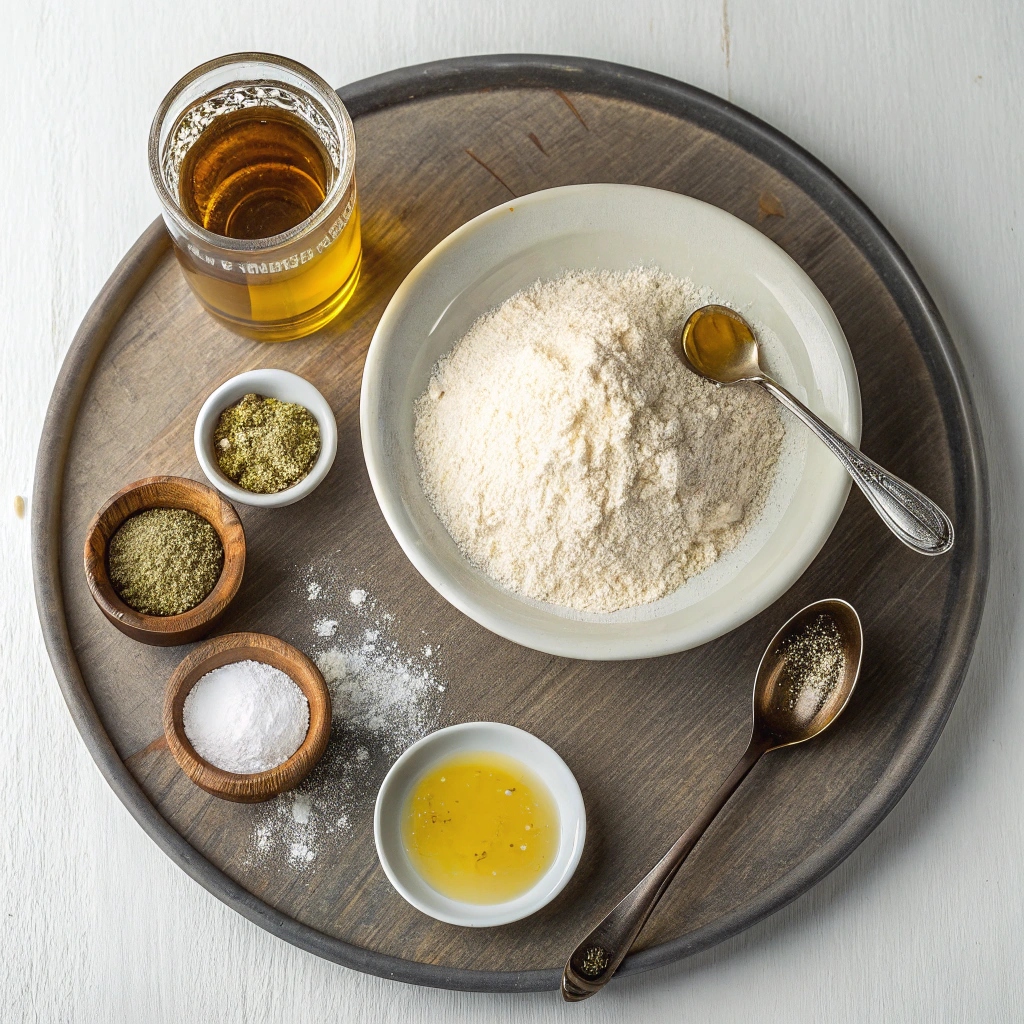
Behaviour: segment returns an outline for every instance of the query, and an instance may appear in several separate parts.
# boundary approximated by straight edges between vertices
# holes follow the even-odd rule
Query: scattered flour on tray
[[[639,267],[627,272],[571,271],[551,281],[539,281],[480,318],[435,367],[426,390],[416,403],[415,439],[424,490],[449,533],[471,561],[513,592],[580,611],[610,612],[659,600],[705,569],[738,542],[764,506],[775,472],[785,427],[772,399],[756,388],[718,389],[684,367],[678,353],[680,334],[690,312],[715,299],[710,290],[652,268]]]
[[[328,566],[308,570],[300,587],[309,601],[315,603],[307,637],[294,638],[313,657],[324,676],[332,696],[332,737],[322,760],[297,789],[256,807],[248,863],[303,871],[315,865],[317,856],[344,842],[356,822],[369,829],[376,792],[389,766],[409,744],[441,724],[441,703],[447,685],[436,657],[436,644],[426,643],[416,654],[404,651],[394,635],[395,618],[367,590],[343,588],[333,578]]]

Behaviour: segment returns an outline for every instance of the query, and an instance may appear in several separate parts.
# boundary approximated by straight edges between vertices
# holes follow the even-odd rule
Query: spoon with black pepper
[[[717,385],[755,384],[760,386],[805,424],[838,458],[891,531],[907,546],[925,555],[940,555],[951,549],[954,542],[953,526],[947,515],[927,496],[865,456],[768,375],[759,363],[758,344],[750,327],[740,314],[725,306],[707,305],[695,311],[686,322],[682,335],[683,360],[694,372]]]
[[[785,623],[767,647],[757,670],[753,695],[753,727],[747,749],[723,785],[699,813],[690,827],[639,883],[574,950],[565,966],[561,987],[565,1001],[581,1001],[599,991],[616,971],[676,873],[708,827],[759,759],[767,752],[807,741],[826,729],[846,706],[859,674],[863,643],[861,623],[855,609],[844,600],[830,599],[809,604]]]

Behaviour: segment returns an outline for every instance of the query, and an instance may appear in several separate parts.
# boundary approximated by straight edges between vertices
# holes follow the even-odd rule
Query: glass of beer
[[[355,139],[351,118],[331,86],[307,68],[286,58],[260,53],[238,53],[206,63],[184,76],[164,99],[154,119],[149,140],[150,169],[178,261],[193,292],[206,309],[236,332],[261,340],[282,341],[304,336],[328,323],[349,302],[358,281],[361,259],[361,237],[355,177]]]

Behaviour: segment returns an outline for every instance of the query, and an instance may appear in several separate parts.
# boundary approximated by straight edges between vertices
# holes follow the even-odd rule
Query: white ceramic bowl
[[[472,722],[453,726],[431,733],[408,748],[392,766],[380,788],[375,806],[374,833],[378,855],[385,873],[400,895],[421,912],[447,923],[471,927],[488,927],[511,923],[538,911],[562,891],[579,864],[585,842],[586,820],[583,798],[573,774],[553,749],[533,735],[512,726],[490,722]],[[457,901],[440,894],[423,880],[408,859],[401,837],[401,816],[408,794],[420,777],[440,760],[456,754],[478,751],[499,752],[523,762],[546,784],[556,804],[560,821],[560,841],[553,863],[532,889],[515,899],[501,903],[485,905]]]
[[[318,390],[302,377],[288,371],[277,369],[258,369],[235,376],[218,387],[204,403],[197,418],[194,433],[194,446],[199,463],[210,483],[232,502],[266,508],[287,506],[302,499],[313,491],[327,475],[335,459],[338,441],[336,420],[330,406]],[[320,429],[321,447],[319,455],[310,472],[296,484],[282,491],[271,494],[257,494],[240,487],[220,471],[214,452],[214,436],[221,412],[250,393],[303,405],[316,419]]]
[[[528,647],[569,658],[616,659],[656,656],[691,648],[728,632],[769,606],[798,579],[825,543],[845,504],[851,480],[833,456],[786,415],[787,439],[778,472],[764,512],[735,549],[661,601],[608,614],[581,613],[518,596],[501,586],[467,560],[438,519],[422,490],[413,437],[415,401],[426,388],[433,367],[481,315],[539,278],[550,279],[569,268],[626,269],[644,263],[703,285],[778,337],[763,353],[770,372],[851,442],[859,443],[861,422],[860,396],[853,357],[834,313],[808,276],[787,254],[754,228],[717,208],[679,194],[636,186],[595,184],[568,186],[521,197],[476,217],[443,240],[408,275],[387,307],[370,345],[363,375],[360,412],[363,449],[374,492],[390,528],[415,567],[443,597],[486,628]]]

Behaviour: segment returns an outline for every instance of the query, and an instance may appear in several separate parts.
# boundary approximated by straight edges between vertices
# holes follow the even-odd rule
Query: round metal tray
[[[904,254],[868,209],[825,167],[781,134],[730,104],[684,84],[638,70],[574,57],[491,56],[445,61],[391,72],[340,90],[356,122],[365,258],[362,282],[348,310],[324,332],[286,346],[262,346],[229,335],[201,311],[184,284],[159,222],[149,229],[119,265],[81,325],[54,389],[39,449],[33,504],[33,553],[37,602],[48,650],[73,719],[108,782],[146,831],[191,876],[246,917],[292,943],[349,967],[413,983],[490,991],[555,989],[565,955],[678,834],[734,761],[747,738],[750,684],[759,654],[779,623],[807,600],[838,595],[855,603],[866,626],[865,672],[840,727],[805,748],[774,754],[759,765],[691,856],[623,966],[623,975],[667,964],[733,935],[806,891],[854,849],[905,792],[941,732],[963,679],[979,624],[989,563],[988,497],[982,441],[963,369],[934,304]],[[358,390],[365,347],[388,299],[420,256],[470,216],[527,192],[576,181],[626,181],[689,193],[757,225],[804,267],[835,309],[857,362],[864,401],[864,451],[939,500],[954,518],[958,545],[947,557],[927,560],[902,549],[855,491],[825,549],[791,591],[750,623],[694,651],[638,662],[580,663],[529,652],[487,632],[453,610],[420,579],[396,546],[374,502],[359,450]],[[339,419],[339,453],[333,471],[313,495],[287,510],[241,509],[250,556],[241,590],[221,628],[270,632],[308,651],[317,643],[292,571],[300,561],[329,560],[339,579],[361,581],[395,616],[395,640],[407,648],[436,635],[447,685],[436,723],[488,718],[520,725],[554,745],[577,775],[588,806],[588,844],[578,874],[558,900],[532,919],[482,933],[451,928],[417,914],[391,890],[372,853],[372,796],[395,751],[373,748],[347,838],[300,875],[244,856],[255,811],[207,797],[178,771],[160,736],[161,687],[185,651],[141,648],[106,624],[88,596],[81,562],[85,525],[104,499],[132,479],[161,472],[200,476],[190,441],[201,399],[224,379],[257,364],[286,367],[306,376],[324,393]],[[352,740],[341,727],[331,746]]]

